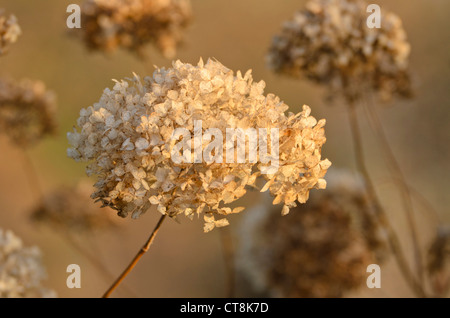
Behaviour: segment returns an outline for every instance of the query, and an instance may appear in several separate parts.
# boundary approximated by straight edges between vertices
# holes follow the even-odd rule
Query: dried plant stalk
[[[127,267],[111,286],[105,293],[102,298],[108,298],[112,293],[122,282],[125,278],[137,264],[141,257],[148,251],[156,236],[163,222],[167,215],[162,215],[150,236],[147,241],[144,245],[139,251],[131,262]]]
[[[353,142],[355,158],[359,170],[364,177],[366,185],[367,193],[368,197],[376,204],[378,221],[386,230],[389,241],[389,244],[397,262],[406,281],[415,293],[420,297],[425,297],[426,295],[424,288],[421,282],[416,279],[409,267],[397,236],[389,222],[383,207],[380,203],[371,177],[366,166],[359,127],[358,123],[356,110],[355,106],[350,105],[348,110]]]

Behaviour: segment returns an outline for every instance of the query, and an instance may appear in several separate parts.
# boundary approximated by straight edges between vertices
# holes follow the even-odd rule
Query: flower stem
[[[365,163],[360,131],[359,129],[355,105],[351,103],[348,108],[349,119],[351,128],[355,157],[358,168],[363,176],[365,181],[367,194],[369,198],[375,205],[377,211],[376,215],[380,223],[384,228],[386,230],[389,244],[402,274],[409,285],[416,294],[420,297],[426,297],[426,294],[421,283],[416,280],[409,267],[403,252],[398,238],[395,232],[389,222],[385,212],[379,200],[373,183]]]
[[[149,237],[147,241],[139,251],[131,262],[118,278],[116,280],[108,290],[107,290],[103,296],[103,298],[108,298],[111,294],[120,284],[136,265],[142,256],[148,251],[150,246],[153,242],[163,222],[166,217],[166,215],[162,215],[150,236]]]
[[[23,165],[26,176],[32,192],[34,193],[34,195],[38,201],[43,199],[43,193],[39,180],[38,174],[28,153],[26,149],[22,149],[23,159]]]
[[[227,281],[226,292],[226,297],[230,298],[234,297],[235,277],[234,255],[232,238],[229,227],[224,227],[220,229],[220,233],[222,245],[222,251],[224,259],[226,270],[226,277]]]
[[[424,272],[423,259],[419,243],[416,225],[414,218],[414,212],[411,195],[408,185],[399,165],[386,137],[383,127],[376,111],[373,107],[373,102],[371,105],[367,105],[366,109],[381,147],[386,159],[386,161],[393,179],[400,191],[405,212],[414,249],[414,254],[417,270],[418,277],[423,284],[424,281]]]

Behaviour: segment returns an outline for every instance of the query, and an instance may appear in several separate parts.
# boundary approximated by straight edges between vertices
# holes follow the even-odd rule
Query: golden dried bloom
[[[0,78],[0,131],[10,137],[13,142],[20,146],[24,147],[29,146],[47,135],[54,133],[56,129],[55,116],[55,112],[56,106],[54,93],[45,89],[45,85],[40,81],[23,80],[19,82],[14,81],[10,79]]]
[[[6,230],[0,229],[0,298],[51,298],[56,297],[55,291],[43,287],[42,282],[46,277],[46,273],[42,263],[40,250],[36,247],[24,247],[20,238],[16,236],[13,232]]]
[[[82,7],[82,20],[83,26],[81,30],[84,41],[89,49],[110,52],[120,47],[124,48],[139,54],[145,45],[151,43],[155,45],[167,59],[174,57],[178,45],[182,39],[182,31],[187,25],[191,18],[190,0],[87,0]]]
[[[17,18],[13,15],[6,16],[3,9],[0,9],[0,56],[6,53],[12,43],[15,43],[21,34],[21,29],[18,23]]]
[[[246,192],[246,187],[254,185],[257,177],[262,176],[268,181],[261,191],[269,190],[275,197],[274,204],[283,203],[285,213],[298,202],[303,203],[308,199],[309,191],[314,188],[325,188],[326,183],[323,178],[331,162],[321,159],[321,148],[325,141],[324,130],[325,120],[318,121],[311,116],[309,107],[304,105],[302,113],[284,113],[289,107],[273,94],[264,95],[265,82],[254,82],[250,70],[243,76],[240,71],[235,74],[220,63],[209,59],[205,65],[201,59],[197,66],[176,61],[171,68],[156,69],[152,77],[145,77],[142,82],[137,75],[132,79],[117,81],[113,89],[106,88],[99,102],[81,111],[77,129],[67,135],[72,148],[68,148],[68,156],[76,160],[88,161],[87,174],[98,176],[97,190],[92,197],[119,211],[119,216],[126,217],[130,212],[135,219],[152,205],[156,205],[159,212],[174,217],[182,213],[191,218],[196,214],[205,213],[205,231],[211,231],[214,227],[227,225],[228,221],[216,217],[241,212],[243,208],[232,209],[222,206],[241,198]],[[274,168],[274,151],[264,153],[259,146],[259,160],[250,161],[250,147],[244,147],[245,160],[239,164],[234,156],[238,151],[228,156],[227,151],[235,142],[228,139],[229,130],[238,128],[243,130],[262,129],[279,132],[279,157]],[[216,146],[213,159],[203,156],[214,142]],[[276,139],[270,135],[267,139],[267,150],[276,144]],[[181,141],[174,137],[180,129],[186,133]],[[189,150],[177,148],[182,141],[193,148]],[[184,156],[185,161],[174,160],[174,154]],[[200,160],[196,157],[200,152]]]
[[[284,23],[281,33],[274,37],[267,57],[269,67],[278,73],[296,77],[304,76],[313,81],[328,87],[328,94],[330,98],[342,95],[349,101],[358,100],[364,92],[371,91],[378,93],[381,99],[388,100],[395,94],[406,97],[411,94],[410,79],[407,68],[410,51],[410,46],[400,18],[391,12],[381,10],[381,28],[369,28],[366,22],[369,15],[366,11],[369,4],[362,0],[312,0],[307,3],[306,8],[296,13],[292,19]]]
[[[66,231],[71,231],[75,232],[84,231],[89,231],[113,228],[118,225],[112,217],[112,210],[108,211],[96,206],[89,197],[93,190],[92,186],[86,182],[82,182],[75,186],[67,186],[59,188],[45,196],[42,201],[33,211],[31,216],[32,220]]]
[[[440,295],[444,295],[450,288],[450,229],[448,228],[442,227],[438,229],[437,234],[432,243],[429,249],[428,254],[428,272],[431,279],[432,284],[434,291]]]
[[[298,207],[287,217],[279,218],[277,210],[263,205],[248,211],[242,224],[238,267],[244,278],[252,283],[252,292],[275,297],[341,297],[345,292],[363,285],[367,278],[366,268],[369,264],[378,263],[387,250],[383,233],[374,220],[375,206],[366,200],[363,183],[344,171],[332,171],[327,174],[328,185],[326,190],[313,193],[307,203]]]

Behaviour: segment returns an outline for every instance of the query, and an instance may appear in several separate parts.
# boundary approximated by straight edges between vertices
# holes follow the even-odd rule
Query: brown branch
[[[414,210],[410,191],[404,175],[401,170],[401,168],[394,154],[387,138],[380,120],[372,102],[366,108],[369,119],[372,123],[372,127],[375,132],[380,145],[385,157],[388,168],[395,183],[400,190],[403,206],[405,211],[409,229],[414,249],[414,256],[416,264],[418,276],[423,285],[425,269],[424,271],[423,258],[419,242],[416,223],[414,217]]]
[[[166,215],[162,215],[150,236],[147,241],[134,258],[128,266],[105,293],[102,298],[108,298],[111,294],[120,284],[136,265],[142,256],[148,251],[150,246],[154,240],[163,222],[166,217]]]
[[[416,294],[420,297],[426,297],[426,294],[421,283],[417,281],[409,267],[403,252],[398,238],[395,232],[389,222],[385,212],[379,200],[373,183],[365,163],[361,137],[357,117],[356,109],[354,104],[350,104],[348,108],[349,119],[351,128],[355,157],[357,166],[364,178],[367,194],[369,198],[375,205],[377,211],[376,215],[380,223],[387,232],[388,240],[391,249],[394,255],[402,274],[409,285]]]
[[[33,192],[37,200],[42,200],[43,198],[43,191],[39,181],[39,177],[37,172],[29,155],[28,154],[27,150],[23,149],[21,149],[22,150],[23,164],[24,170],[29,184],[32,192]]]
[[[224,227],[220,229],[220,233],[222,245],[222,251],[224,259],[226,270],[226,297],[230,298],[234,297],[235,287],[235,276],[234,255],[233,244],[231,235],[229,227]]]

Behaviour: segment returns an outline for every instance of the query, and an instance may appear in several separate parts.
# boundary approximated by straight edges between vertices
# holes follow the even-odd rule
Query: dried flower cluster
[[[381,28],[369,28],[366,23],[368,16],[366,11],[368,4],[361,0],[313,0],[308,2],[305,9],[296,13],[292,19],[284,23],[281,33],[274,37],[268,56],[268,64],[275,72],[295,77],[305,76],[309,79],[328,87],[329,98],[342,95],[349,101],[353,101],[361,97],[364,92],[371,91],[377,92],[382,100],[388,100],[395,94],[406,97],[411,94],[410,80],[407,69],[410,47],[400,18],[391,12],[381,11]]]
[[[77,186],[59,188],[45,196],[42,201],[33,211],[31,216],[33,220],[65,231],[71,231],[76,232],[85,231],[87,232],[99,229],[107,229],[117,226],[116,218],[112,218],[112,211],[101,209],[92,202],[89,197],[93,190],[91,185],[87,181],[79,183]]]
[[[450,229],[447,227],[440,227],[438,232],[432,243],[428,252],[428,271],[435,292],[442,296],[446,294],[450,288]]]
[[[246,186],[252,186],[266,165],[260,162],[230,163],[223,162],[175,163],[171,156],[176,140],[172,137],[176,128],[185,128],[194,136],[194,121],[202,120],[202,133],[211,128],[219,129],[224,137],[228,128],[279,128],[279,169],[263,176],[268,180],[262,191],[268,190],[276,197],[273,203],[284,203],[284,214],[298,202],[303,203],[308,199],[310,188],[325,188],[326,183],[323,178],[331,162],[321,159],[321,148],[325,141],[324,130],[325,120],[316,121],[310,114],[310,108],[306,105],[299,114],[284,113],[289,107],[272,94],[264,95],[265,82],[254,83],[249,70],[243,77],[240,71],[235,74],[218,62],[209,60],[205,65],[201,59],[197,66],[176,61],[171,68],[156,69],[152,77],[145,77],[143,83],[136,74],[134,79],[118,81],[112,90],[106,88],[99,102],[81,111],[77,122],[79,129],[67,134],[72,147],[68,149],[68,156],[77,160],[91,161],[87,168],[87,174],[98,176],[97,191],[91,196],[119,211],[119,216],[126,217],[130,212],[135,219],[152,205],[157,205],[158,211],[171,217],[183,214],[191,218],[197,213],[205,213],[205,231],[229,224],[226,219],[215,220],[215,216],[241,212],[243,208],[230,209],[221,205],[235,201],[246,193]],[[210,144],[203,139],[202,151]]]
[[[46,278],[45,270],[42,263],[40,251],[37,247],[24,247],[21,240],[10,231],[6,231],[0,228],[0,298],[33,298],[42,297],[47,298],[56,297],[56,293],[52,290],[42,287],[42,280]]]
[[[46,90],[45,85],[39,81],[23,80],[19,82],[4,78],[0,80],[0,131],[10,137],[15,144],[24,147],[28,146],[48,135],[54,133],[56,129],[54,114],[56,109],[55,98],[53,92]]]
[[[0,9],[0,56],[7,52],[8,49],[11,44],[16,42],[18,38],[21,34],[21,29],[18,23],[17,19],[14,15],[6,16],[4,10]]]
[[[141,50],[147,43],[153,43],[166,58],[171,58],[175,55],[177,46],[182,38],[182,32],[190,20],[191,16],[190,1],[186,0],[87,0],[82,7],[82,29],[84,41],[89,49],[112,52],[119,47],[141,54]]]
[[[269,296],[292,297],[341,297],[345,292],[358,287],[365,283],[367,277],[366,270],[368,265],[374,263],[379,264],[386,251],[384,234],[374,221],[374,206],[365,199],[363,184],[346,171],[332,171],[327,174],[328,185],[326,190],[313,193],[307,203],[298,207],[287,217],[279,218],[274,208],[263,206],[257,207],[247,213],[242,225],[241,248],[238,264],[244,278],[252,282],[254,292]]]

